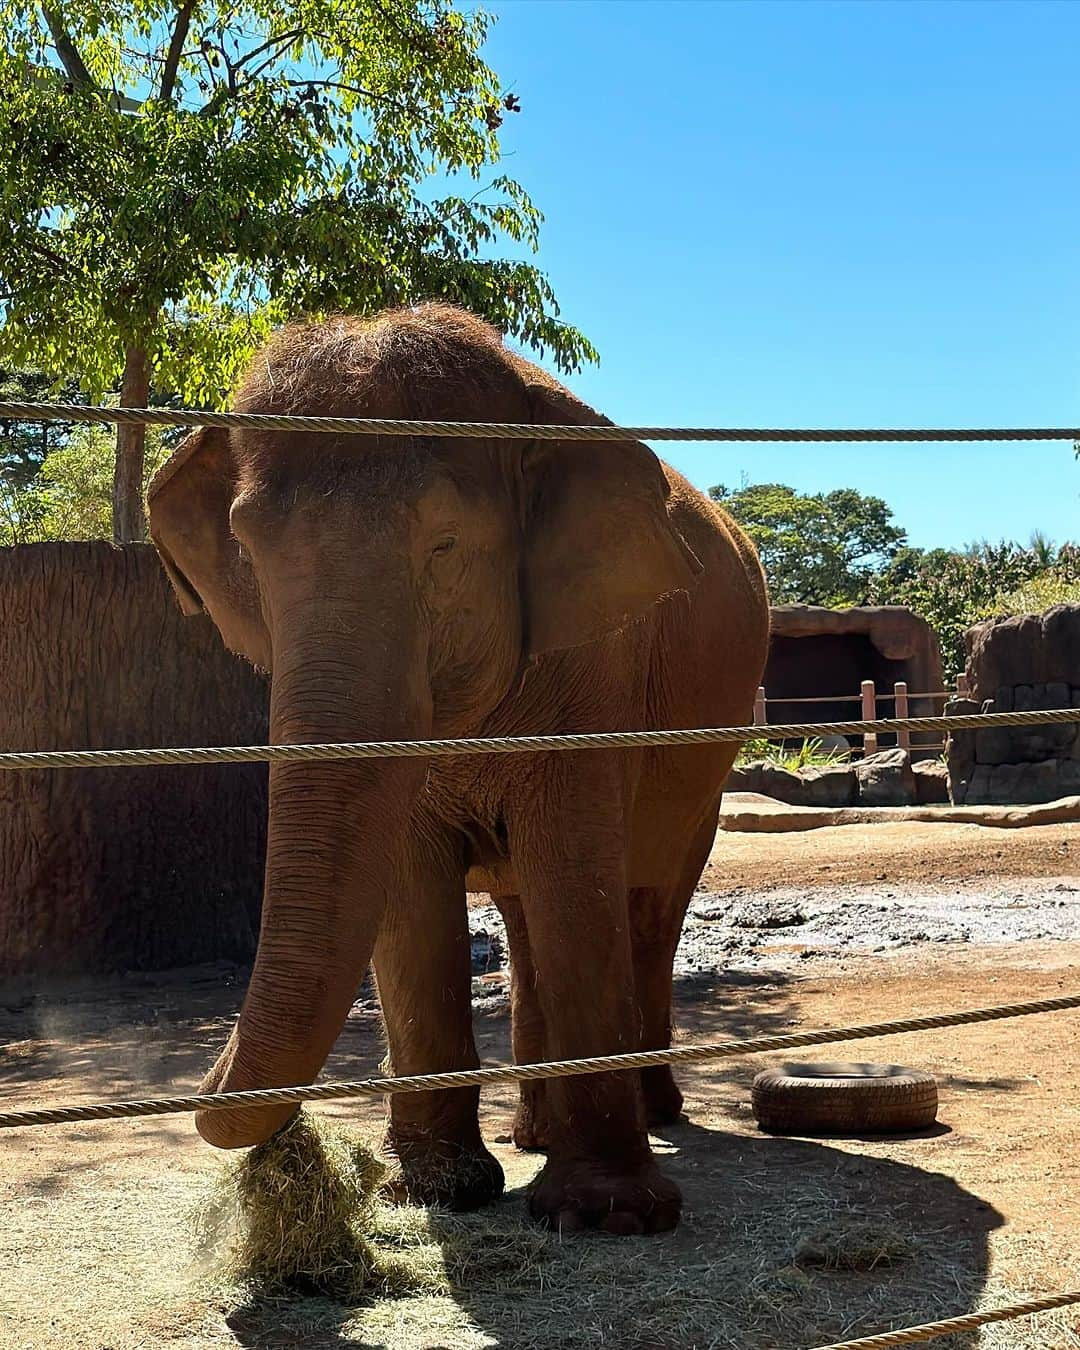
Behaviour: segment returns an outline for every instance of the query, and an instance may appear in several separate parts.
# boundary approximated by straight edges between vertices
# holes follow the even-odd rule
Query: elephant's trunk
[[[388,887],[393,883],[395,846],[423,780],[427,762],[418,759],[292,763],[271,766],[270,816],[262,922],[256,962],[236,1028],[205,1084],[206,1090],[237,1090],[308,1083],[318,1074],[342,1027],[373,950]],[[427,669],[417,642],[402,638],[400,616],[391,630],[382,615],[359,613],[357,607],[311,602],[297,607],[298,621],[276,623],[270,729],[275,743],[422,738],[430,732],[430,698],[416,672]],[[297,1108],[283,1107],[201,1112],[196,1121],[201,1136],[219,1147],[239,1147],[262,1142],[291,1118]]]

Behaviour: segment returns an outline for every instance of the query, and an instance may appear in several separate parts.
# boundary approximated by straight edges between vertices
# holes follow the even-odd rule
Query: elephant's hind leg
[[[544,1021],[537,990],[537,979],[521,899],[516,895],[491,896],[503,919],[509,941],[511,970],[512,1038],[514,1060],[517,1064],[543,1061],[545,1054]],[[545,1082],[538,1081],[521,1083],[519,1103],[513,1128],[513,1142],[521,1150],[547,1150],[550,1141]]]
[[[641,1049],[667,1049],[671,1045],[673,964],[687,908],[698,883],[715,836],[717,813],[712,813],[690,843],[678,881],[669,887],[634,888],[630,893],[629,904],[633,947],[635,990],[641,1034]],[[640,1071],[647,1121],[650,1126],[667,1125],[681,1118],[684,1098],[669,1067],[659,1066]]]
[[[394,1074],[400,1076],[478,1067],[479,1062],[472,1031],[470,950],[463,866],[451,838],[414,846],[414,855],[402,867],[401,885],[390,897],[374,960]],[[478,1122],[479,1088],[467,1088],[391,1095],[387,1145],[402,1169],[394,1190],[411,1201],[460,1211],[475,1209],[499,1196],[504,1184],[502,1169],[483,1144]]]
[[[681,918],[674,888],[634,888],[629,895],[633,938],[635,989],[642,1050],[666,1049],[670,1046],[672,1030],[671,1003],[673,961],[681,927]],[[666,1125],[678,1120],[682,1112],[683,1099],[669,1066],[641,1069],[641,1081],[647,1122],[650,1127]]]
[[[632,955],[627,906],[625,847],[626,765],[616,755],[590,752],[570,765],[553,755],[531,771],[530,791],[511,803],[507,818],[511,855],[519,881],[544,1028],[546,1058],[558,1060],[614,1054],[636,1048]],[[558,1230],[592,1227],[619,1234],[665,1231],[677,1225],[682,1200],[677,1186],[662,1173],[647,1141],[639,1085],[633,1074],[613,1072],[551,1078],[546,1084],[551,1135],[547,1162],[530,1190],[529,1207],[533,1217]]]

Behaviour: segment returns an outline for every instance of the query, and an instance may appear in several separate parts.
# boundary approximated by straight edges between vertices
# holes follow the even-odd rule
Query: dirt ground
[[[273,1301],[227,1286],[193,1230],[191,1211],[221,1168],[221,1156],[197,1140],[188,1118],[13,1131],[1,1136],[6,1204],[0,1234],[0,1344],[5,1350],[263,1347],[519,1348],[576,1346],[793,1350],[1080,1285],[1080,1013],[1065,1013],[862,1043],[851,1056],[930,1069],[941,1084],[940,1127],[915,1139],[801,1141],[761,1136],[749,1111],[749,1082],[770,1057],[700,1065],[682,1074],[688,1119],[655,1139],[686,1197],[683,1225],[662,1238],[551,1237],[526,1227],[521,1191],[541,1163],[508,1144],[511,1091],[484,1094],[484,1134],[507,1170],[508,1198],[481,1217],[423,1219],[442,1274],[439,1287],[349,1310],[322,1300]],[[911,823],[719,837],[689,919],[675,981],[681,1039],[722,1039],[1044,997],[1080,991],[1080,826],[1015,830]],[[189,1091],[225,1038],[243,990],[243,972],[206,967],[195,971],[0,994],[0,1082],[10,1107]],[[1048,1350],[1080,1347],[1080,1311],[1072,1310],[934,1344]],[[361,998],[326,1069],[329,1078],[374,1072],[382,1053],[376,1010]],[[506,1005],[499,978],[477,983],[477,1038],[485,1063],[509,1059]],[[846,1250],[869,1224],[890,1258],[868,1270],[812,1265],[807,1250]],[[383,1114],[378,1103],[337,1103],[324,1114],[376,1139]],[[498,932],[482,902],[472,911],[479,944],[497,957]]]
[[[718,839],[702,882],[707,889],[721,891],[734,887],[765,890],[784,885],[811,886],[827,881],[830,886],[890,881],[911,884],[979,877],[1045,877],[1080,872],[1080,828],[1072,824],[1013,830],[944,823],[901,822],[811,830],[789,837],[764,833],[722,834]]]

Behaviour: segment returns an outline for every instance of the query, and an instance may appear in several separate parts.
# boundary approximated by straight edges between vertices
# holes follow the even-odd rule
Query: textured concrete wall
[[[216,959],[248,959],[255,949],[265,848],[266,767],[247,765],[0,773],[0,974],[69,974],[126,969],[156,969]],[[259,743],[267,736],[267,683],[224,648],[209,619],[182,617],[152,547],[89,542],[33,545],[0,551],[0,747],[11,749],[76,749]]]

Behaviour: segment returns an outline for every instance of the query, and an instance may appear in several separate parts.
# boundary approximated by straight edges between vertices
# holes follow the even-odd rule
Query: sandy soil
[[[921,883],[979,877],[1041,877],[1080,873],[1080,828],[1073,824],[1006,830],[970,825],[905,822],[811,830],[791,837],[761,833],[722,833],[718,837],[702,882],[707,889],[720,891],[740,886],[763,890],[785,885],[832,886],[874,882]]]
[[[1035,1293],[1080,1286],[1080,1066],[1076,1052],[1079,1013],[1069,1013],[863,1043],[859,1056],[930,1069],[941,1083],[940,1128],[919,1138],[882,1141],[783,1140],[758,1134],[748,1108],[748,1085],[766,1058],[699,1066],[683,1075],[688,1118],[655,1141],[687,1199],[680,1231],[661,1239],[535,1238],[525,1234],[521,1191],[540,1163],[507,1143],[512,1093],[494,1090],[483,1098],[485,1135],[507,1170],[509,1195],[475,1231],[476,1267],[448,1276],[448,1291],[347,1311],[314,1299],[288,1304],[247,1298],[216,1281],[214,1258],[195,1241],[189,1215],[222,1161],[195,1137],[187,1118],[10,1132],[2,1137],[6,1219],[0,1230],[0,1342],[6,1350],[265,1347],[634,1347],[738,1346],[746,1350],[794,1350]],[[1007,833],[963,826],[909,824],[719,838],[688,923],[677,982],[678,1034],[688,1040],[719,1039],[1049,996],[1080,990],[1080,830],[1073,825]],[[10,1106],[187,1091],[226,1036],[244,986],[239,972],[207,968],[165,977],[142,977],[0,996],[0,1080]],[[905,1253],[895,1264],[854,1272],[806,1267],[796,1256],[807,1238],[867,1221],[900,1236]],[[1060,1350],[1080,1346],[1080,1314],[1073,1311],[938,1344]],[[327,1069],[328,1077],[373,1072],[382,1052],[376,1014],[364,1000],[355,1008]],[[484,1061],[507,1060],[507,1016],[496,980],[477,984],[477,1036]],[[376,1137],[382,1107],[347,1102],[325,1112]],[[492,1252],[525,1235],[529,1258],[493,1273]],[[476,908],[477,952],[492,952],[488,911]]]

